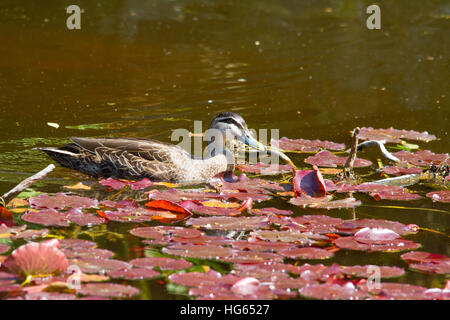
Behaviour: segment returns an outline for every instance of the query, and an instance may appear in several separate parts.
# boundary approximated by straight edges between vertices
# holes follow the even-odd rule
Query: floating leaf
[[[448,203],[450,203],[450,190],[445,190],[441,191],[436,191],[427,193],[426,196],[434,201]]]
[[[401,151],[397,152],[393,154],[402,161],[407,162],[416,166],[429,166],[433,164],[437,165],[446,160],[450,156],[447,154],[436,154],[428,150],[424,150],[413,153],[406,151]]]
[[[320,248],[306,247],[304,248],[294,248],[280,251],[279,253],[282,255],[292,259],[327,259],[332,257],[333,253],[330,252]]]
[[[417,252],[409,252],[402,255],[401,254],[401,258],[409,263],[414,262],[419,262],[415,264],[409,264],[410,268],[425,272],[443,274],[450,274],[450,258],[446,256],[440,254],[436,254],[425,252],[415,251]]]
[[[371,127],[362,127],[357,137],[362,140],[384,140],[391,143],[398,143],[402,141],[399,139],[404,139],[429,142],[436,139],[436,136],[429,133],[425,131],[423,132],[419,132],[412,130],[401,130],[392,128],[386,129],[375,129]]]
[[[386,278],[399,277],[405,274],[404,268],[384,266],[368,265],[362,266],[358,265],[352,266],[340,266],[343,273],[357,277],[366,278],[372,277],[376,274],[380,276],[380,278]]]
[[[376,241],[372,242],[361,242],[357,240],[352,236],[348,237],[342,237],[334,240],[334,244],[338,247],[344,249],[367,251],[395,252],[418,249],[420,245],[412,241],[403,239],[398,239],[382,241],[381,243]]]
[[[164,257],[147,257],[145,258],[139,258],[131,260],[130,262],[133,266],[141,268],[147,268],[154,269],[152,268],[157,267],[163,270],[177,270],[189,268],[193,265],[189,262],[183,259],[176,259]]]
[[[269,222],[268,218],[263,216],[259,217],[211,217],[191,218],[185,223],[188,225],[198,226],[205,229],[220,230],[234,230],[238,231],[243,230],[252,230],[269,226]]]
[[[278,174],[290,172],[292,169],[291,165],[268,164],[266,164],[259,162],[260,163],[252,164],[240,164],[236,166],[236,170],[247,173],[250,173],[262,175],[276,175]]]
[[[320,172],[316,166],[313,166],[313,170],[293,170],[294,177],[292,182],[295,194],[298,196],[302,194],[306,194],[313,197],[323,197],[326,193],[326,189],[324,180]]]
[[[133,269],[117,270],[113,270],[108,272],[108,274],[111,278],[115,278],[131,280],[140,280],[153,278],[161,275],[160,274],[160,273],[156,271],[146,268],[131,268]]]
[[[92,188],[90,187],[85,185],[81,182],[78,182],[78,183],[72,186],[64,186],[64,188],[75,190],[89,190]]]
[[[345,148],[345,144],[336,143],[328,141],[315,140],[295,139],[295,140],[284,137],[278,140],[271,139],[271,145],[275,147],[284,150],[290,151],[313,152],[317,152],[320,148],[332,150],[342,150]]]
[[[77,292],[84,295],[90,295],[103,297],[120,298],[128,298],[136,295],[140,292],[137,288],[130,286],[112,283],[89,283],[81,286],[81,289]]]
[[[306,297],[318,299],[329,300],[352,300],[365,299],[368,295],[363,291],[358,290],[351,282],[348,282],[344,285],[334,284],[330,283],[318,284],[311,284],[304,287],[299,290],[300,294]]]
[[[338,166],[344,166],[344,165],[348,157],[339,157],[335,155],[329,151],[324,150],[311,157],[305,158],[305,162],[312,165],[316,165],[320,167],[331,167],[333,168]],[[356,158],[354,163],[354,167],[364,167],[371,166],[372,162],[364,159]]]
[[[62,193],[58,193],[54,196],[43,194],[37,197],[32,197],[28,200],[32,208],[63,209],[68,207],[77,208],[86,208],[95,207],[98,205],[98,201],[95,199],[91,199],[86,197],[74,196],[70,196]]]

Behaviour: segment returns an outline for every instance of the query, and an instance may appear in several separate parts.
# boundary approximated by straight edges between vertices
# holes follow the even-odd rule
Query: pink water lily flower
[[[54,274],[64,272],[68,266],[68,262],[64,253],[59,248],[59,240],[53,239],[38,243],[32,242],[21,246],[12,252],[8,257],[3,264],[9,271],[23,276],[34,275]]]

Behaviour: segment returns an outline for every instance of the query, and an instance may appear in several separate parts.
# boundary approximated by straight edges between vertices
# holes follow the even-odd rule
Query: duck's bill
[[[294,164],[291,159],[280,150],[277,148],[266,146],[260,142],[258,141],[250,135],[245,135],[244,143],[250,147],[261,151],[268,151],[274,154],[275,154],[284,160],[295,168],[296,168]]]
[[[244,143],[250,147],[255,149],[264,151],[267,150],[265,145],[264,145],[258,141],[253,137],[249,134],[246,134],[244,138]]]

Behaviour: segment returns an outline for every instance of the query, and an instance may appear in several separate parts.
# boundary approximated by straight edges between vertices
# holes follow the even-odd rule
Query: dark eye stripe
[[[241,124],[234,119],[232,118],[224,118],[219,120],[221,122],[222,122],[235,124],[238,128],[243,129],[243,128],[242,124]]]

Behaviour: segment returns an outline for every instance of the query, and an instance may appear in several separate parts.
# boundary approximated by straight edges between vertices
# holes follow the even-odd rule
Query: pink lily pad
[[[375,296],[375,298],[394,300],[419,300],[430,299],[430,297],[427,297],[425,293],[428,289],[423,287],[409,284],[401,283],[395,283],[381,282],[379,288],[375,286],[368,287],[366,282],[357,286]]]
[[[406,168],[397,166],[389,166],[383,168],[383,172],[389,175],[394,175],[394,176],[406,174],[418,174],[422,173],[422,169],[421,169],[417,167]]]
[[[378,271],[381,278],[388,278],[399,277],[404,275],[405,271],[403,268],[386,266],[366,265],[362,266],[358,265],[352,266],[341,266],[342,273],[357,277],[363,278],[367,278],[374,275],[374,270]]]
[[[330,283],[318,284],[311,284],[304,287],[299,290],[300,294],[306,297],[324,300],[354,300],[365,299],[368,295],[363,291],[361,291],[354,287],[354,286],[350,281],[346,284],[342,285]]]
[[[345,233],[355,233],[361,228],[369,227],[370,228],[384,228],[389,229],[402,236],[404,235],[417,233],[418,229],[413,225],[405,225],[399,222],[379,219],[359,219],[351,221],[351,225],[336,225],[336,228],[339,230],[345,231]],[[355,227],[354,230],[350,228]]]
[[[280,254],[292,259],[327,259],[332,257],[334,255],[331,252],[320,248],[308,247],[304,247],[306,248],[296,248],[284,250],[280,251]]]
[[[262,175],[276,175],[278,174],[290,172],[293,168],[289,165],[270,164],[266,164],[259,162],[260,163],[252,164],[239,164],[236,168],[236,170],[247,173],[250,173]]]
[[[231,256],[234,250],[231,248],[218,246],[208,245],[192,245],[189,244],[185,245],[174,245],[163,248],[162,251],[167,254],[179,256],[196,258],[207,259],[223,259],[224,257]]]
[[[257,251],[266,252],[277,252],[295,247],[293,244],[284,242],[272,242],[253,240],[252,241],[242,240],[236,240],[231,243],[232,247],[242,250],[248,250],[253,252]]]
[[[89,226],[98,225],[104,223],[105,221],[104,219],[98,216],[88,213],[83,213],[81,209],[79,208],[73,208],[66,212],[66,218],[71,222],[76,224],[80,226]]]
[[[309,157],[305,159],[305,162],[312,165],[316,165],[319,167],[332,167],[343,166],[348,158],[346,157],[339,157],[327,150],[323,150],[315,155]],[[364,159],[356,158],[354,163],[354,167],[364,167],[371,166],[372,162]]]
[[[436,154],[428,150],[423,150],[413,153],[403,150],[392,154],[402,161],[410,163],[416,166],[428,166],[432,164],[440,164],[441,162],[446,160],[449,156],[448,154]]]
[[[377,200],[389,200],[406,201],[417,200],[422,198],[420,195],[411,193],[406,191],[379,191],[381,192],[371,193],[369,194]]]
[[[105,179],[107,180],[100,180],[99,183],[105,186],[110,187],[116,190],[120,190],[124,188],[125,186],[130,185],[132,190],[139,190],[144,189],[148,187],[153,186],[154,183],[147,178],[145,178],[139,181],[115,180],[117,179],[110,178]]]
[[[43,291],[39,292],[27,293],[25,296],[25,300],[75,300],[76,296],[73,294],[64,293],[52,292],[46,292]]]
[[[83,295],[90,295],[103,297],[120,298],[129,298],[138,294],[139,290],[136,288],[131,286],[112,283],[88,283],[82,285],[80,290],[77,292]]]
[[[314,204],[326,203],[332,200],[332,196],[328,195],[323,197],[313,197],[303,194],[299,197],[294,197],[289,200],[290,203],[294,205],[300,206],[304,208]]]
[[[450,190],[443,190],[441,191],[436,191],[427,193],[426,196],[427,197],[433,200],[433,202],[437,201],[438,202],[450,203]]]
[[[203,233],[200,231],[193,229],[182,227],[157,226],[156,226],[154,227],[141,227],[130,230],[130,233],[136,236],[145,238],[156,239],[161,239],[167,235],[179,237],[184,238],[196,238],[201,237]]]
[[[31,242],[21,246],[10,254],[3,264],[10,272],[23,276],[59,273],[64,272],[68,266],[68,262],[63,252],[59,248],[59,242],[56,238],[38,243]]]
[[[76,196],[72,196],[61,193],[58,193],[54,196],[50,196],[46,194],[43,194],[36,197],[31,197],[29,200],[30,206],[34,208],[62,209],[69,207],[76,208],[86,208],[95,207],[98,205],[98,201],[96,199],[92,199],[85,197]]]
[[[105,200],[101,202],[101,206],[102,205],[106,207],[119,209],[120,208],[137,208],[139,207],[138,203],[132,200],[123,200],[119,201]]]
[[[33,230],[31,229],[22,231],[15,235],[10,238],[14,239],[17,239],[34,240],[38,238],[42,238],[47,236],[49,234],[49,230],[46,228],[39,230]]]
[[[232,285],[239,279],[235,276],[230,275],[224,276],[213,270],[206,272],[181,272],[172,274],[168,277],[170,281],[183,286],[194,287],[198,287],[207,285],[218,286],[216,285],[227,283]]]
[[[368,243],[373,242],[379,242],[379,241],[383,242],[392,240],[396,239],[400,237],[400,235],[393,231],[389,229],[383,228],[371,228],[365,227],[356,232],[354,236],[354,239],[360,242]]]
[[[206,206],[200,203],[195,202],[191,200],[184,200],[179,203],[179,205],[188,210],[190,210],[196,213],[209,216],[215,215],[230,216],[235,216],[241,214],[241,211],[238,210],[234,208],[218,207]]]
[[[376,242],[371,243],[367,242],[364,243],[356,240],[352,235],[348,237],[342,237],[335,240],[334,243],[337,247],[344,249],[356,250],[363,251],[370,251],[393,252],[397,252],[409,250],[414,250],[420,247],[420,244],[416,243],[412,241],[399,238],[398,239],[390,240],[383,241],[382,243]]]
[[[322,209],[328,209],[326,210],[334,209],[353,208],[361,205],[362,203],[361,201],[351,197],[343,199],[326,202],[318,202],[308,205],[309,208]]]
[[[275,242],[279,241],[284,242],[294,242],[299,245],[309,246],[315,243],[318,237],[320,240],[320,236],[304,232],[304,233],[297,231],[288,231],[266,230],[258,230],[250,233],[252,237],[257,239]]]
[[[163,270],[179,270],[189,268],[192,266],[192,263],[187,261],[183,259],[176,259],[164,257],[147,257],[143,258],[132,259],[129,263],[136,267],[154,269],[152,268],[157,267]]]
[[[67,219],[67,215],[58,211],[54,209],[47,209],[45,210],[41,210],[37,212],[32,211],[24,214],[21,218],[23,220],[31,223],[43,225],[48,226],[54,226],[65,227],[70,225],[70,221]]]
[[[323,197],[326,193],[326,189],[324,180],[320,172],[316,166],[313,166],[313,170],[294,170],[294,177],[292,182],[296,196],[303,194],[306,194],[313,197]]]
[[[359,133],[358,138],[362,140],[384,140],[390,143],[398,143],[402,141],[399,139],[404,139],[429,142],[436,139],[436,136],[429,133],[425,131],[423,132],[419,132],[412,130],[401,130],[392,128],[384,129],[375,129],[371,127],[362,127]]]
[[[295,140],[284,137],[278,140],[271,139],[271,145],[275,147],[284,150],[292,151],[313,152],[317,152],[320,148],[332,150],[342,150],[345,148],[345,144],[331,142],[329,141],[314,140],[296,139]]]
[[[204,229],[215,230],[235,230],[239,231],[244,230],[252,230],[269,226],[269,222],[268,218],[263,216],[249,217],[226,217],[219,216],[215,217],[210,217],[190,218],[186,223],[186,225],[198,226]]]
[[[88,257],[81,257],[83,258],[70,259],[70,264],[78,265],[83,273],[93,273],[104,274],[110,271],[119,270],[131,269],[131,265],[124,261],[113,259],[92,258]]]
[[[409,263],[414,262],[419,262],[414,264],[410,264],[409,267],[416,270],[424,272],[443,274],[450,274],[450,258],[444,255],[424,252],[415,251],[417,252],[409,252],[402,255],[401,254],[401,258]]]
[[[2,243],[0,243],[0,254],[2,254],[6,252],[10,249],[10,246]]]
[[[114,252],[111,251],[106,249],[92,248],[79,246],[75,246],[73,247],[65,248],[61,248],[62,252],[63,251],[67,258],[71,259],[76,258],[88,258],[103,259],[107,259],[113,256]]]
[[[219,199],[222,197],[218,193],[208,192],[189,191],[173,189],[168,190],[164,191],[155,190],[151,190],[148,194],[149,200],[164,200],[174,202],[178,202],[184,200],[202,200]]]
[[[230,256],[223,257],[222,259],[229,262],[236,263],[260,263],[266,261],[270,261],[281,262],[283,258],[282,256],[275,253],[269,252],[262,252],[248,251],[234,250]]]
[[[154,278],[160,276],[160,273],[156,271],[146,268],[131,268],[133,269],[115,270],[109,271],[108,274],[111,278],[115,278],[131,280],[141,280],[145,279]]]
[[[265,208],[255,209],[251,209],[250,213],[253,215],[262,216],[271,216],[288,215],[292,215],[293,212],[290,210],[282,210],[277,208],[271,207]]]

